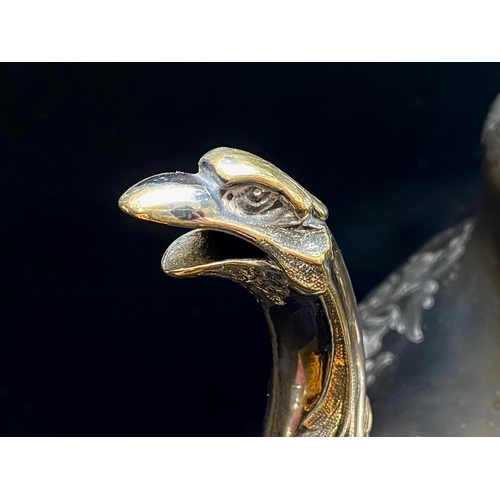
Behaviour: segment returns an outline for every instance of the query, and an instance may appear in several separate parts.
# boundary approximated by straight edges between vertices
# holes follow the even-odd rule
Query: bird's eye
[[[261,202],[264,197],[270,193],[268,191],[267,194],[264,190],[259,187],[249,187],[247,191],[247,196],[250,201],[254,203],[258,203]]]
[[[243,186],[238,186],[231,189],[226,192],[224,198],[231,206],[241,212],[253,215],[266,213],[270,210],[278,208],[282,206],[280,199],[280,194],[274,191],[269,190],[262,186],[254,185],[247,185]]]
[[[262,188],[257,186],[250,186],[245,189],[243,194],[242,199],[250,205],[256,207],[268,208],[268,202],[272,200],[276,201],[275,200],[279,197],[278,193],[273,192]]]
[[[296,212],[291,204],[284,195],[278,192],[261,185],[247,184],[244,185],[232,186],[224,190],[222,194],[222,199],[227,208],[233,213],[243,215],[250,222],[257,224],[271,224],[277,227],[288,227],[300,224],[303,218]]]

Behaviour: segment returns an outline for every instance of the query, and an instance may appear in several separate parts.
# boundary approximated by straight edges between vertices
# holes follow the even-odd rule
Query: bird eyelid
[[[237,210],[254,215],[261,214],[283,207],[293,210],[290,201],[286,199],[283,193],[260,184],[256,183],[243,183],[238,185],[227,186],[222,189],[221,196],[224,200]]]

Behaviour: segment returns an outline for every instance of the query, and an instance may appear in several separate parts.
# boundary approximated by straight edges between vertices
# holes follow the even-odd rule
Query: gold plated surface
[[[134,185],[120,198],[119,205],[123,211],[135,217],[160,223],[194,229],[173,242],[162,258],[162,269],[170,276],[191,277],[202,275],[225,277],[245,286],[261,304],[268,321],[272,343],[274,364],[268,413],[265,434],[272,436],[366,436],[371,427],[371,413],[366,395],[363,349],[355,299],[347,272],[338,248],[325,222],[328,212],[323,203],[274,165],[252,154],[232,148],[216,148],[200,158],[198,174],[176,172],[156,175]]]

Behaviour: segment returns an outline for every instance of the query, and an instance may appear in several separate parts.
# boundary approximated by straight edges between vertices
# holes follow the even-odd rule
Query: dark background
[[[223,145],[249,150],[277,164],[328,205],[330,212],[329,225],[343,253],[359,300],[435,233],[473,213],[477,204],[480,158],[479,137],[488,106],[500,90],[500,65],[456,64],[49,64],[15,65],[0,65],[0,146],[3,268],[0,343],[0,435],[259,435],[264,412],[270,365],[270,347],[265,323],[255,299],[232,283],[217,279],[176,280],[165,277],[160,269],[160,257],[180,230],[132,219],[118,211],[117,200],[123,191],[146,176],[175,169],[195,172],[198,158],[211,148]]]

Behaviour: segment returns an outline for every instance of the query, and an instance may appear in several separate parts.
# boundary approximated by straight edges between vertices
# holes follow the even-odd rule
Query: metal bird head
[[[189,174],[180,172],[161,174],[145,179],[129,189],[119,200],[120,208],[130,215],[160,223],[194,229],[173,242],[162,257],[162,268],[169,275],[184,277],[204,275],[225,277],[248,288],[262,305],[267,318],[274,348],[272,386],[264,434],[272,436],[315,435],[319,436],[366,435],[371,425],[369,407],[365,400],[362,342],[356,314],[356,305],[349,278],[338,249],[326,225],[327,209],[319,200],[274,165],[250,153],[230,148],[216,148],[200,158],[198,174]]]
[[[180,277],[194,276],[202,274],[224,276],[240,282],[249,281],[244,273],[274,273],[277,280],[285,287],[290,285],[301,293],[320,293],[325,285],[324,261],[331,250],[331,236],[324,221],[328,215],[325,205],[277,167],[257,156],[237,149],[222,147],[210,151],[199,160],[199,173],[193,174],[178,172],[158,174],[141,181],[126,191],[119,200],[119,206],[126,213],[139,218],[169,225],[195,229],[174,241],[163,256],[162,267],[167,274]],[[296,266],[302,266],[300,273]]]

